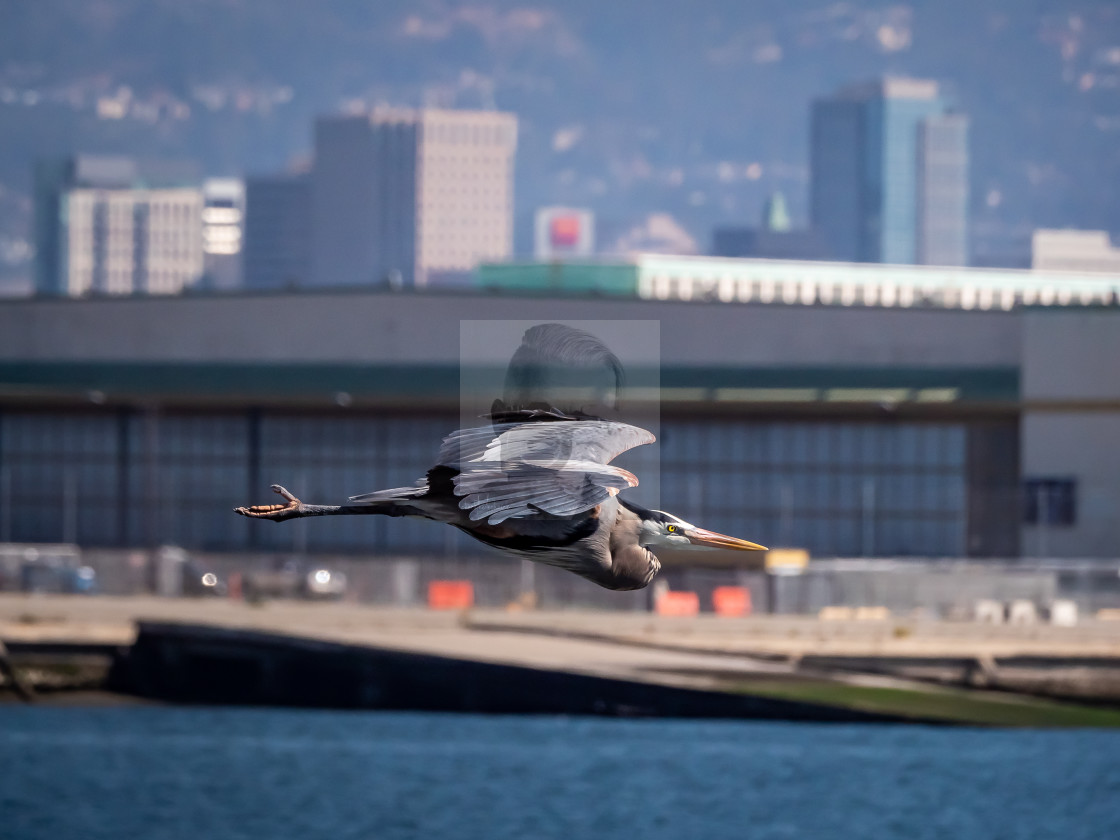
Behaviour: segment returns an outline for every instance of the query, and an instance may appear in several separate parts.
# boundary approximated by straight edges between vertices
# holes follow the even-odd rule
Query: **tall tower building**
[[[507,259],[512,253],[513,221],[513,170],[517,137],[517,118],[509,113],[426,109],[377,108],[371,114],[321,118],[316,125],[312,207],[313,249],[312,282],[316,285],[361,285],[385,282],[419,286],[465,278],[480,261]]]
[[[917,200],[916,263],[930,265],[961,266],[968,264],[968,185],[969,179],[968,118],[958,112],[926,117],[919,126],[917,162]]]
[[[848,87],[813,104],[811,124],[811,212],[814,227],[820,232],[834,258],[853,261],[963,265],[967,263],[967,185],[968,181],[967,118],[949,111],[935,81],[900,78],[887,78],[870,83]]]

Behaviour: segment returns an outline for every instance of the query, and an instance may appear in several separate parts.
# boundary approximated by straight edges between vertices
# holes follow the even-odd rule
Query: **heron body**
[[[459,430],[444,439],[437,462],[418,484],[351,497],[349,505],[306,505],[278,484],[272,488],[287,500],[287,504],[236,508],[240,515],[277,521],[310,516],[371,514],[420,517],[448,524],[507,554],[566,569],[610,590],[631,590],[646,587],[662,567],[650,548],[659,545],[764,550],[764,546],[700,529],[670,514],[646,509],[620,499],[618,493],[639,483],[635,476],[609,462],[631,447],[654,442],[652,433],[624,423],[575,418],[552,411],[544,423],[540,411],[528,410],[519,413],[528,420],[496,423],[487,427]],[[503,414],[507,418],[520,414],[515,411]]]

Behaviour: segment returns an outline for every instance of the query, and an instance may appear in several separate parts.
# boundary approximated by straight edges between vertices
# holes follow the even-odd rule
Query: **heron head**
[[[646,547],[661,546],[677,549],[693,549],[716,548],[739,550],[768,550],[765,546],[703,529],[691,524],[672,514],[657,510],[651,511],[643,519],[641,530],[641,544]]]

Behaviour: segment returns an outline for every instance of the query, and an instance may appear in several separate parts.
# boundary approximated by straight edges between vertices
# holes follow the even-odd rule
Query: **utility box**
[[[1049,619],[1051,624],[1055,626],[1072,627],[1078,623],[1078,608],[1075,601],[1067,599],[1060,599],[1052,602],[1049,611]]]
[[[975,602],[974,609],[974,618],[978,623],[993,624],[1003,624],[1005,617],[1004,607],[1002,603],[993,599],[981,599]]]
[[[1038,611],[1034,602],[1024,599],[1018,599],[1011,602],[1008,608],[1007,615],[1007,620],[1009,624],[1016,625],[1032,625],[1038,623]]]
[[[160,597],[181,597],[183,593],[183,580],[184,568],[187,561],[187,553],[181,548],[174,546],[162,546],[157,550],[153,565],[153,592]]]

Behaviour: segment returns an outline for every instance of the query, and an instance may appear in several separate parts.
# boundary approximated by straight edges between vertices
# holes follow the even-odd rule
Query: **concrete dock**
[[[145,668],[163,667],[168,657],[213,665],[198,671],[201,679],[223,655],[278,656],[286,647],[342,663],[362,680],[375,673],[379,682],[368,703],[425,703],[418,683],[406,691],[386,682],[391,671],[398,683],[439,662],[438,674],[450,674],[448,663],[455,663],[455,684],[438,686],[446,709],[459,708],[452,697],[465,680],[481,711],[492,710],[478,687],[495,678],[497,668],[511,691],[524,693],[546,681],[555,697],[578,683],[580,701],[572,711],[700,714],[829,719],[910,719],[925,721],[1059,723],[1080,720],[1099,725],[1120,723],[1120,713],[1098,707],[1120,702],[1120,622],[1088,622],[1076,627],[1005,626],[902,620],[824,622],[814,618],[774,616],[734,619],[711,616],[671,618],[638,613],[472,610],[460,613],[328,603],[276,601],[253,605],[228,600],[4,595],[0,597],[0,635],[16,661],[37,651],[99,649],[162,651],[146,660]],[[1055,703],[1054,699],[1092,701],[1097,708]],[[257,702],[284,701],[273,686]],[[594,700],[597,695],[622,698],[616,706]],[[178,681],[184,699],[199,699]],[[727,697],[750,698],[750,703],[728,703]],[[564,711],[560,701],[540,711]],[[644,705],[622,701],[641,695]],[[207,694],[205,700],[221,702],[221,695]],[[177,699],[168,687],[164,699]]]

